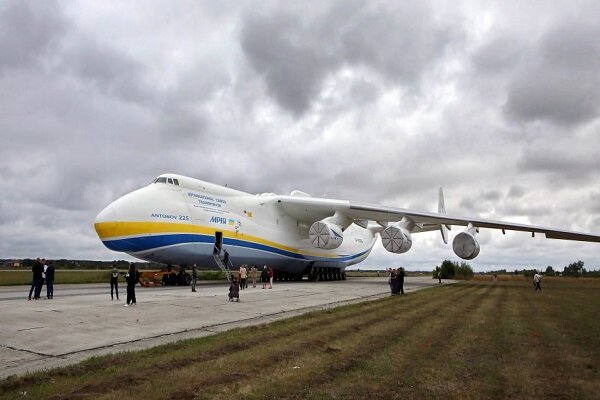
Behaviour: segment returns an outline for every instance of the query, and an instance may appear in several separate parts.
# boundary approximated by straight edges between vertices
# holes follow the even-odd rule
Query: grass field
[[[0,399],[28,398],[53,399],[228,399],[237,398],[260,399],[362,399],[425,398],[498,399],[513,398],[592,399],[600,394],[600,280],[544,279],[542,292],[535,292],[531,282],[521,277],[494,282],[473,280],[366,303],[317,312],[267,325],[234,330],[206,338],[190,340],[143,351],[95,358],[74,366],[7,380],[0,383]]]
[[[105,283],[109,282],[109,277],[110,271],[94,270],[55,270],[55,284],[91,283]],[[0,270],[0,286],[17,285],[27,285],[31,284],[32,278],[32,272],[25,270]]]

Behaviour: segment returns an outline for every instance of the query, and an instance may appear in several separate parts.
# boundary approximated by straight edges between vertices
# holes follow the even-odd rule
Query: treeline
[[[433,272],[433,278],[439,278],[441,273],[441,279],[470,279],[473,275],[473,270],[471,266],[467,263],[463,261],[459,263],[448,260],[444,260],[440,266],[436,266],[435,270]]]
[[[47,259],[47,262],[52,262],[55,268],[55,269],[72,270],[80,269],[85,270],[106,270],[112,268],[113,264],[116,264],[118,269],[127,269],[129,262],[124,260],[108,261],[78,260],[59,259],[55,260]],[[25,269],[30,270],[36,260],[34,259],[25,259],[21,260],[3,260],[2,265],[6,267],[11,267],[11,269]],[[164,265],[159,263],[135,262],[138,269],[160,269],[164,267]],[[20,263],[20,267],[15,268],[13,265],[15,261]]]
[[[555,270],[553,266],[547,266],[545,270],[540,270],[533,268],[517,270],[509,272],[505,269],[503,269],[487,272],[484,274],[491,275],[489,274],[508,275],[521,275],[527,277],[532,277],[535,273],[541,272],[547,276],[583,277],[600,277],[600,270],[595,270],[589,271],[583,266],[585,265],[584,261],[579,260],[566,266],[564,266],[562,271]]]

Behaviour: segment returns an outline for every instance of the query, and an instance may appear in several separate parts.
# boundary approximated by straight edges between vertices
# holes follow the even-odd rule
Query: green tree
[[[449,279],[454,277],[455,276],[455,272],[456,264],[453,262],[449,260],[444,260],[441,265],[441,271],[443,280],[444,279]]]
[[[456,277],[459,277],[464,279],[468,279],[472,278],[473,274],[473,272],[472,268],[469,264],[464,261],[463,260],[460,264],[455,266],[455,273]]]
[[[570,276],[577,277],[581,276],[584,271],[584,262],[580,260],[578,261],[570,264],[563,269],[563,275],[566,276]]]
[[[552,266],[547,266],[545,273],[545,275],[549,276],[553,276],[555,275],[555,271],[554,271]]]

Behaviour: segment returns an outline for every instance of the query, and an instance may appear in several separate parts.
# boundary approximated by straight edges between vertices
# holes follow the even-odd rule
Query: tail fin
[[[438,211],[439,214],[446,214],[444,198],[442,186],[439,189]],[[446,245],[448,242],[448,231],[450,228],[446,225],[441,223],[440,228],[440,232],[443,240]]]

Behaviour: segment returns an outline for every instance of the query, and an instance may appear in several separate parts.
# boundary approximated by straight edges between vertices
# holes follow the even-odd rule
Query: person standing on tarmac
[[[401,267],[398,269],[397,276],[400,294],[403,295],[404,295],[404,290],[403,286],[404,284],[405,272],[403,267]]]
[[[267,282],[269,281],[269,275],[267,270],[267,266],[265,265],[261,273],[261,275],[262,289],[266,289]]]
[[[196,292],[196,285],[198,273],[197,265],[193,263],[192,270],[191,291],[194,292]]]
[[[274,272],[272,268],[270,267],[268,267],[268,271],[269,281],[269,289],[272,289],[274,274]]]
[[[256,288],[256,283],[258,270],[256,266],[257,265],[253,265],[250,270],[250,277],[252,280],[253,288]]]
[[[40,263],[41,262],[40,258],[37,258],[31,269],[32,273],[32,279],[30,291],[28,296],[28,300],[32,300],[32,294],[34,294],[37,284],[36,275],[37,267]]]
[[[130,263],[128,271],[125,277],[127,281],[127,303],[124,305],[127,306],[131,305],[135,307],[136,303],[135,286],[139,278],[136,268],[134,263]]]
[[[247,277],[248,275],[247,270],[244,263],[240,267],[239,271],[240,279],[240,290],[245,290],[243,289],[247,288]]]
[[[45,261],[45,259],[42,259],[41,262],[35,264],[33,268],[34,278],[35,284],[34,299],[40,299],[40,296],[43,284],[43,276]]]
[[[113,290],[116,295],[117,300],[119,300],[118,286],[118,282],[119,272],[116,267],[116,263],[113,263],[113,268],[110,275],[111,298],[111,300],[114,300],[114,297]]]
[[[54,266],[52,262],[49,262],[45,273],[46,277],[47,297],[47,299],[53,299],[53,285],[55,274],[55,270]]]

